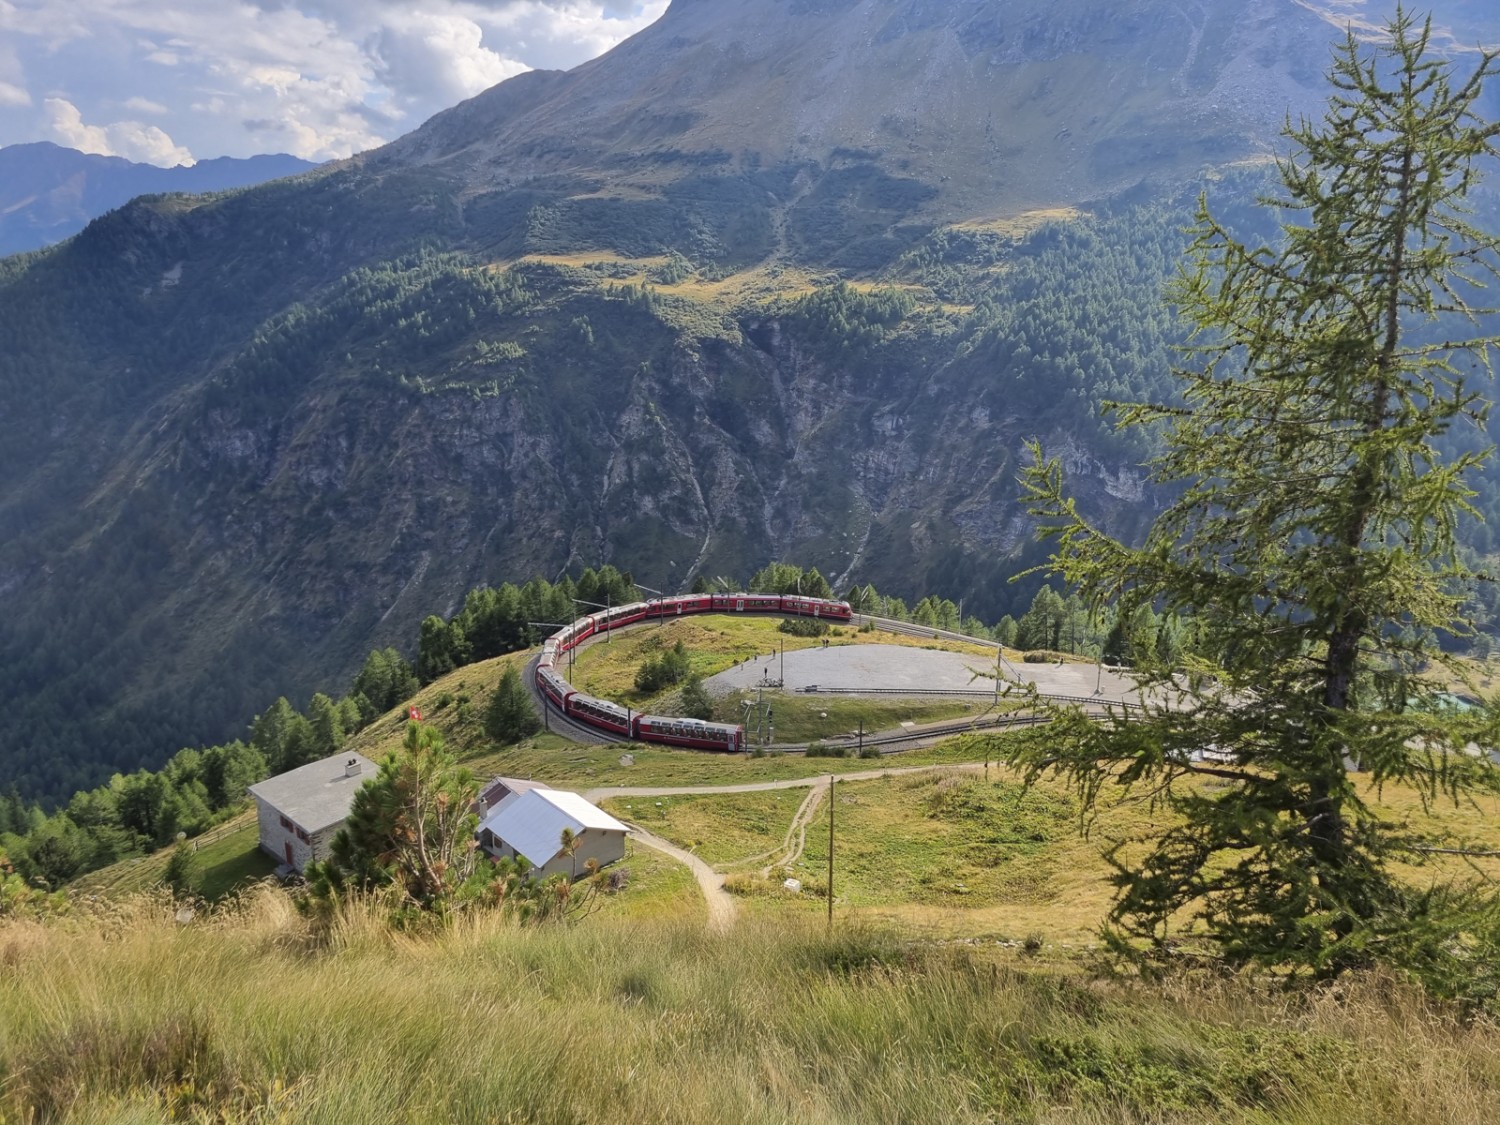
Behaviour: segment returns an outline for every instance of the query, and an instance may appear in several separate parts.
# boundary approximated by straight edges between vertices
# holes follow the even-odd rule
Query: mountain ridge
[[[650,190],[703,167],[737,173],[771,164],[815,165],[862,157],[888,173],[941,186],[932,214],[948,220],[1099,198],[1136,182],[1149,172],[1163,178],[1193,172],[1204,164],[1270,152],[1284,115],[1320,104],[1327,25],[1322,14],[1282,0],[1258,0],[1248,5],[1200,5],[1196,24],[1174,3],[1134,0],[1109,10],[1024,0],[998,15],[994,3],[966,0],[960,4],[674,4],[657,24],[573,72],[514,78],[436,117],[415,132],[361,159],[378,168],[384,160],[423,161],[478,186],[514,185],[562,171],[598,176],[601,189]],[[878,86],[912,89],[906,100],[873,95]],[[477,137],[459,124],[482,121],[499,133]],[[1045,133],[1019,124],[1047,116]],[[1171,150],[1158,142],[1167,135],[1180,138]]]
[[[207,193],[246,187],[311,170],[318,165],[286,154],[267,154],[244,158],[221,157],[169,168],[132,162],[120,157],[84,153],[45,141],[0,146],[0,256],[43,248],[79,232],[91,220],[139,195],[167,192]]]

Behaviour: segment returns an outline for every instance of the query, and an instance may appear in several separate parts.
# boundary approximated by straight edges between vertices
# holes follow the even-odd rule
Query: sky
[[[448,107],[528,68],[567,69],[598,55],[661,17],[668,0],[29,0],[0,0],[0,146],[36,140],[167,167],[217,157],[283,152],[316,161],[344,157],[396,138]]]

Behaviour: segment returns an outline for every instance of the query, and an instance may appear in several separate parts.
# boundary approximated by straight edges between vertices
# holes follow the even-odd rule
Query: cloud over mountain
[[[280,150],[318,160],[345,156],[392,139],[442,109],[527,69],[569,67],[593,57],[658,18],[667,0],[426,0],[405,4],[379,0],[76,0],[63,10],[47,0],[0,0],[0,145],[45,139],[100,154],[165,165],[209,157]]]

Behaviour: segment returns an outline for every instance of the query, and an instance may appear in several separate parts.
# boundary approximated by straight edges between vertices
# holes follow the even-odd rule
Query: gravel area
[[[783,677],[785,691],[845,691],[853,693],[874,689],[922,691],[935,689],[985,691],[993,688],[994,665],[975,655],[898,646],[876,645],[832,645],[825,649],[820,647],[758,657],[704,681],[707,689],[718,694],[773,685]],[[1133,686],[1113,673],[1091,665],[1067,664],[1059,665],[1014,665],[1024,680],[1036,683],[1041,693],[1094,698],[1097,683],[1101,700],[1122,700]],[[1004,670],[1010,683],[1010,668]]]

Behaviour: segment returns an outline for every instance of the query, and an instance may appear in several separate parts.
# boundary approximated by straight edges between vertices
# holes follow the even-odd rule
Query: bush
[[[203,866],[193,844],[185,840],[179,840],[174,848],[163,875],[163,882],[170,888],[175,898],[187,898],[197,893],[200,889],[203,873]]]
[[[805,752],[806,757],[815,758],[844,758],[850,756],[850,748],[843,746],[834,746],[818,741],[809,744]]]
[[[810,638],[822,637],[828,634],[831,628],[829,624],[818,619],[802,618],[786,618],[781,620],[777,627],[779,631],[788,635]]]
[[[650,695],[683,681],[689,676],[690,658],[683,644],[680,640],[674,647],[660,656],[648,659],[638,670],[635,680],[636,691]]]

